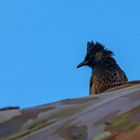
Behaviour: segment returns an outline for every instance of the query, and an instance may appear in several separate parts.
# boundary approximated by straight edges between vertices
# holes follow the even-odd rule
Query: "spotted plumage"
[[[119,86],[127,82],[128,80],[126,75],[122,69],[119,66],[113,57],[113,52],[107,49],[102,45],[99,43],[97,41],[95,45],[93,42],[88,42],[87,45],[87,53],[85,58],[84,61],[77,66],[78,68],[86,65],[92,68],[92,74],[90,80],[90,95],[97,94],[99,94],[103,92],[108,89],[118,86]]]

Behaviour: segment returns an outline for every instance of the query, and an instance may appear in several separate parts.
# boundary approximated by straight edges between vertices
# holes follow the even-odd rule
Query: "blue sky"
[[[116,60],[126,73],[128,76],[129,80],[140,79],[139,70],[140,72],[140,4],[140,0],[118,0],[114,1],[110,0],[68,0],[70,1],[62,0],[26,0],[22,1],[20,0],[8,0],[4,1],[0,1],[0,66],[0,107],[9,106],[7,105],[25,107],[38,105],[52,102],[67,98],[72,98],[84,96],[87,96],[89,92],[89,80],[91,73],[91,69],[87,67],[84,67],[80,69],[76,69],[77,64],[83,60],[86,52],[86,43],[91,40],[100,42],[114,52]]]

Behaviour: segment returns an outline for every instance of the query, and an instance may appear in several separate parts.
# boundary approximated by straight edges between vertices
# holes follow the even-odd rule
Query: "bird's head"
[[[76,67],[78,68],[84,66],[88,66],[92,68],[102,60],[107,57],[112,57],[113,52],[109,50],[107,50],[104,46],[97,42],[94,44],[92,40],[91,42],[87,42],[87,51],[84,61],[83,61]]]

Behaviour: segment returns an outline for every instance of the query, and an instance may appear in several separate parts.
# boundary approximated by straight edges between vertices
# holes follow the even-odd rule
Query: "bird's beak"
[[[77,67],[78,68],[79,68],[88,64],[88,61],[84,61],[80,63]]]

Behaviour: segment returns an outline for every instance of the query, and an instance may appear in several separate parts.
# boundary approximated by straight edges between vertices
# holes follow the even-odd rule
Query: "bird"
[[[90,77],[89,94],[91,95],[100,94],[107,90],[115,87],[120,86],[128,82],[128,79],[125,73],[120,67],[117,63],[114,57],[113,57],[114,55],[112,51],[107,49],[105,46],[98,42],[88,41],[87,44],[87,52],[84,60],[76,67],[79,68],[83,66],[89,66],[92,70],[91,79]]]

